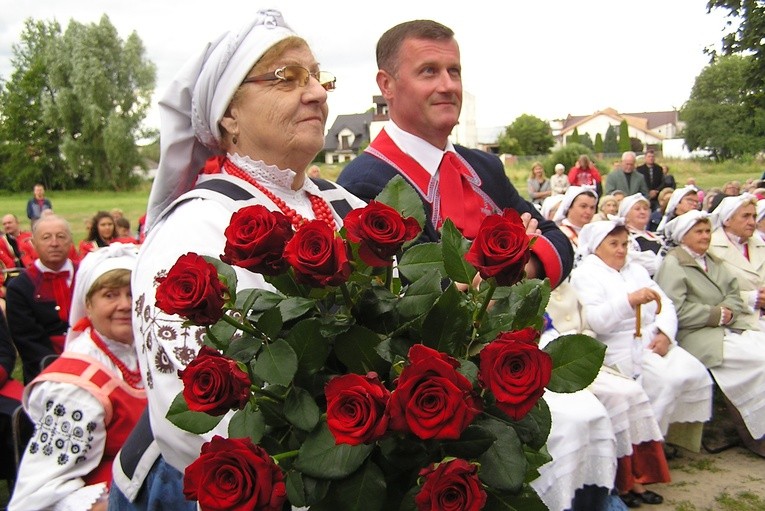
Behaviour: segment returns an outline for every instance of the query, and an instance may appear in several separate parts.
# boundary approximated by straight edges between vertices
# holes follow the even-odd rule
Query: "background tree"
[[[628,125],[626,120],[622,120],[620,124],[619,131],[618,152],[623,152],[631,150],[631,146]]]
[[[757,116],[752,114],[751,106],[747,100],[748,92],[745,85],[750,67],[754,64],[751,57],[731,55],[718,58],[715,62],[704,68],[696,79],[688,100],[680,111],[680,117],[686,124],[684,134],[687,146],[691,149],[705,148],[711,150],[716,157],[723,159],[757,152],[765,147],[765,137],[756,128]]]
[[[51,136],[50,146],[56,148],[46,153],[55,162],[35,161],[28,163],[32,167],[14,188],[30,188],[35,179],[29,179],[35,174],[46,176],[51,188],[75,185],[97,189],[123,189],[133,182],[132,169],[142,163],[135,141],[148,134],[141,126],[149,107],[155,83],[156,66],[145,58],[145,50],[139,37],[134,32],[123,42],[106,15],[97,24],[85,25],[71,20],[63,35],[58,25],[27,21],[20,43],[14,47],[14,73],[3,89],[0,105],[4,122],[30,123]],[[0,141],[17,148],[13,154],[30,150],[30,144],[22,132],[6,129]],[[14,107],[26,97],[39,98],[39,107],[23,112]],[[36,76],[34,83],[20,96],[19,87]],[[43,69],[29,65],[29,61],[41,65]]]
[[[592,139],[589,133],[585,132],[584,134],[580,135],[579,139],[579,143],[587,147],[589,148],[587,149],[593,150],[594,146]]]
[[[580,136],[578,131],[578,127],[575,127],[572,133],[569,137],[566,138],[566,145],[571,144],[580,144]]]
[[[614,125],[609,125],[608,129],[607,129],[604,141],[604,149],[603,147],[605,153],[617,153],[619,148],[618,144],[617,133]]]
[[[604,144],[602,134],[598,133],[597,132],[594,144],[594,149],[595,153],[600,154],[604,153]]]
[[[555,142],[549,124],[545,121],[532,115],[527,114],[523,114],[515,119],[513,123],[506,128],[504,136],[509,140],[516,139],[518,146],[518,152],[512,154],[523,155],[530,155],[547,154]]]
[[[508,135],[506,131],[499,135],[497,142],[498,144],[498,149],[500,154],[504,154],[519,155],[521,150],[520,145],[517,139]]]
[[[638,138],[636,137],[630,137],[630,148],[629,150],[634,152],[639,153],[643,152],[644,146],[643,142]]]
[[[544,169],[553,169],[556,163],[560,163],[564,165],[567,170],[573,167],[581,155],[586,154],[599,170],[601,169],[596,160],[595,156],[592,152],[591,149],[581,144],[567,144],[552,152],[543,162]]]

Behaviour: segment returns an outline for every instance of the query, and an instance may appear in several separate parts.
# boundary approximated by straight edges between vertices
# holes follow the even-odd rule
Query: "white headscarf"
[[[675,244],[679,245],[682,239],[688,232],[688,231],[700,221],[708,218],[711,216],[706,211],[692,210],[676,217],[667,223],[664,228],[665,236],[672,239]]]
[[[720,227],[731,218],[740,207],[748,203],[757,203],[756,195],[746,192],[736,196],[728,196],[722,199],[711,215],[714,228]]]
[[[207,44],[201,53],[189,61],[176,76],[159,102],[161,126],[160,139],[161,147],[159,168],[150,193],[146,223],[147,232],[151,229],[160,214],[170,203],[192,188],[206,160],[220,151],[219,145],[221,137],[219,124],[234,94],[250,70],[266,51],[283,39],[296,35],[285,23],[280,12],[275,10],[260,10],[254,19],[237,32],[227,32],[214,41]]]
[[[674,214],[674,211],[683,197],[692,192],[698,193],[698,188],[693,185],[686,185],[685,187],[676,189],[671,195],[666,207],[665,212],[657,228],[657,232],[662,232],[669,219],[670,216]]]
[[[563,194],[557,194],[549,196],[543,200],[540,211],[542,215],[545,219],[551,219],[550,214],[553,209],[560,204],[563,199]]]
[[[565,193],[553,219],[556,224],[560,224],[563,219],[566,218],[567,213],[575,199],[580,195],[587,194],[595,198],[597,203],[598,196],[594,189],[590,187],[576,186],[570,186]]]
[[[116,242],[87,254],[82,260],[77,268],[69,318],[69,323],[74,327],[81,320],[87,316],[86,305],[86,295],[96,280],[105,273],[115,269],[126,269],[131,271],[135,268],[138,252],[138,246],[131,244],[124,244]],[[80,332],[70,328],[67,334],[66,343],[78,336]]]
[[[618,213],[619,218],[626,218],[626,216],[633,206],[639,202],[645,202],[650,208],[650,202],[645,196],[640,193],[637,193],[626,197],[621,201]]]
[[[765,218],[765,199],[761,199],[757,201],[757,216],[756,221],[759,222],[764,218]]]
[[[591,222],[582,227],[578,237],[577,253],[582,257],[592,254],[607,236],[617,227],[624,225],[623,219],[616,217],[612,217],[608,220],[598,221]]]

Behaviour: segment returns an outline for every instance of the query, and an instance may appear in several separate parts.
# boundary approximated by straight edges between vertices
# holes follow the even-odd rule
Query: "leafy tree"
[[[595,159],[591,149],[581,144],[570,144],[570,143],[556,150],[544,160],[543,165],[546,168],[554,168],[555,164],[560,163],[564,165],[566,169],[570,169],[576,163],[580,156],[586,154],[594,164],[595,163]]]
[[[505,154],[520,155],[521,148],[519,143],[517,139],[513,137],[508,135],[505,130],[498,138],[498,149],[500,154]]]
[[[572,133],[566,140],[566,144],[580,144],[581,142],[580,136],[578,131],[578,127],[575,127]]]
[[[147,113],[155,83],[156,67],[145,58],[145,50],[139,37],[134,32],[123,42],[106,15],[97,24],[85,25],[72,20],[63,34],[57,24],[27,21],[19,45],[14,46],[14,73],[0,95],[0,107],[4,124],[29,124],[48,136],[46,160],[29,162],[27,171],[17,180],[20,187],[29,188],[38,175],[51,187],[84,186],[99,189],[122,189],[133,182],[132,169],[143,163],[135,141],[145,135],[141,124]],[[32,150],[40,152],[42,146],[33,139],[27,139],[23,131],[4,129],[1,135],[14,157]],[[17,107],[32,98],[35,107],[23,111]]]
[[[753,63],[751,57],[732,55],[719,58],[714,62],[703,69],[695,81],[689,99],[680,111],[680,116],[686,124],[684,134],[687,146],[691,149],[704,148],[711,150],[716,157],[723,159],[742,155],[755,153],[765,147],[765,136],[762,131],[757,129],[758,115],[752,115],[752,111],[747,99],[746,78]]]
[[[622,120],[619,129],[619,133],[618,152],[623,152],[631,150],[631,146],[628,125],[626,120]]]
[[[517,142],[518,152],[511,154],[524,155],[529,155],[546,154],[555,143],[549,124],[543,120],[528,114],[524,114],[516,118],[513,123],[506,128],[504,136],[509,143],[513,138]]]
[[[604,144],[602,134],[598,133],[597,132],[594,144],[594,149],[595,153],[602,154],[604,151]]]
[[[638,153],[642,152],[644,148],[644,145],[642,141],[638,138],[634,137],[630,137],[630,149],[628,150]]]
[[[617,153],[619,148],[618,143],[617,134],[614,125],[610,125],[606,132],[604,143],[603,152],[606,153]]]
[[[585,133],[581,135],[580,135],[579,139],[581,144],[587,147],[591,150],[594,148],[594,145],[591,137],[589,133]]]

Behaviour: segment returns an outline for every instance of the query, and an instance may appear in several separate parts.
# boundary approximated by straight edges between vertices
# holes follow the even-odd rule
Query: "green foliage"
[[[643,142],[639,139],[635,137],[630,137],[630,150],[634,152],[638,153],[642,152],[644,147]]]
[[[580,143],[589,149],[592,150],[594,149],[594,145],[591,137],[589,133],[585,133],[579,136]]]
[[[566,145],[558,149],[545,159],[544,164],[545,168],[553,168],[556,163],[560,163],[564,165],[567,170],[574,166],[580,156],[586,154],[594,162],[595,160],[593,155],[591,149],[581,144],[566,144]]]
[[[617,153],[619,148],[618,143],[617,133],[615,127],[612,125],[610,125],[606,132],[604,141],[603,146],[603,153]]]
[[[63,34],[58,24],[27,20],[20,43],[14,46],[14,72],[0,93],[0,109],[4,122],[0,134],[3,144],[2,156],[10,165],[3,167],[4,179],[13,190],[29,189],[39,179],[50,189],[76,187],[118,190],[136,184],[132,169],[144,163],[135,141],[148,135],[141,125],[151,104],[156,72],[154,64],[146,60],[143,44],[134,32],[123,41],[106,15],[99,22],[86,25],[72,20]]]
[[[597,133],[596,136],[594,144],[594,148],[595,153],[600,154],[604,153],[604,145],[603,138],[600,133]]]
[[[524,114],[516,118],[512,124],[507,127],[503,135],[501,135],[498,141],[501,153],[520,155],[529,155],[546,154],[554,144],[554,141],[549,124],[543,120],[528,114]]]
[[[623,152],[631,150],[631,145],[629,133],[629,129],[628,124],[626,120],[622,120],[619,127],[619,131],[618,152]]]
[[[753,64],[752,58],[733,55],[720,58],[703,69],[696,79],[689,99],[680,111],[681,119],[687,124],[684,133],[687,145],[691,148],[705,148],[711,150],[716,157],[723,159],[756,153],[765,147],[765,109],[758,109],[753,112],[747,98],[746,77]]]
[[[578,131],[578,127],[575,127],[572,133],[569,137],[566,138],[566,144],[577,144],[581,143],[580,140],[580,136]]]

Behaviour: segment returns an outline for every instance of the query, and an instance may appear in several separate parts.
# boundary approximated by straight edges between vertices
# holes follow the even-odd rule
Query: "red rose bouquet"
[[[416,192],[401,179],[394,179],[373,203],[348,214],[344,228],[338,233],[320,221],[307,222],[294,233],[280,215],[254,205],[233,214],[221,260],[186,253],[157,285],[157,306],[205,328],[204,343],[195,359],[180,374],[185,386],[170,408],[167,418],[184,430],[201,434],[227,420],[229,438],[214,437],[185,472],[184,493],[205,509],[278,510],[292,506],[323,510],[460,510],[537,508],[542,504],[527,484],[549,458],[545,445],[552,421],[542,395],[545,389],[569,393],[589,386],[602,362],[606,347],[587,336],[563,336],[541,350],[537,345],[550,290],[548,281],[524,279],[530,243],[519,216],[512,210],[486,218],[474,242],[467,241],[448,219],[443,225],[440,243],[415,243],[426,217]],[[263,274],[270,289],[237,289],[236,271],[228,264]],[[478,287],[472,285],[478,272],[483,279]]]

